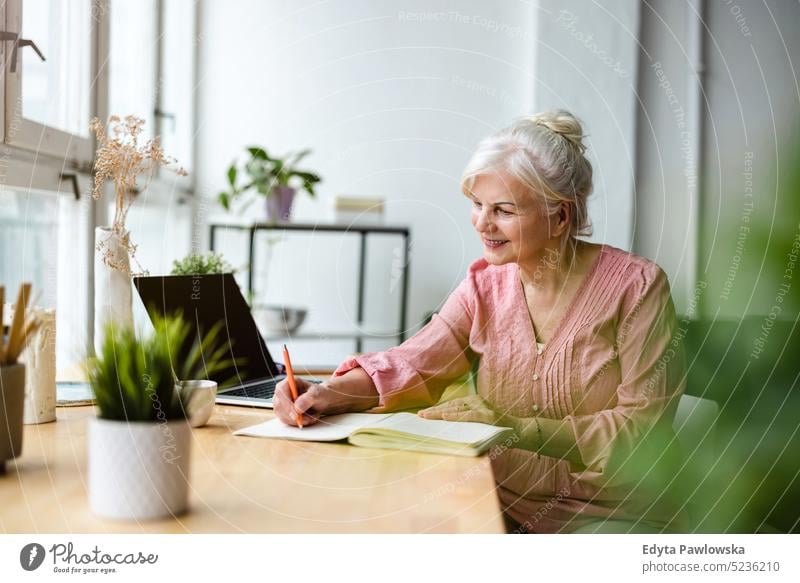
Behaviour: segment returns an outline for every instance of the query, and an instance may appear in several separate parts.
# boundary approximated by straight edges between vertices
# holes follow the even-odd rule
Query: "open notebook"
[[[396,449],[467,456],[477,456],[510,435],[511,429],[479,423],[436,420],[428,420],[411,413],[378,414],[360,413],[349,413],[340,415],[324,417],[317,423],[302,429],[288,426],[276,419],[238,430],[234,435],[274,438],[304,441],[329,441],[348,440],[351,444],[364,447]]]

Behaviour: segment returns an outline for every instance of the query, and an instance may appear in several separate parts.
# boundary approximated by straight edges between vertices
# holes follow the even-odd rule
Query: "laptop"
[[[227,349],[221,360],[231,360],[234,364],[211,375],[209,379],[218,382],[217,403],[272,408],[275,385],[285,378],[285,368],[273,359],[232,274],[219,274],[174,276],[146,276],[134,277],[133,283],[151,319],[156,314],[162,316],[180,311],[190,327],[190,336],[186,344],[179,350],[178,358],[186,358],[194,340],[201,338],[219,322],[224,322],[218,336],[218,343],[224,342]],[[321,382],[314,379],[305,379],[314,382]]]

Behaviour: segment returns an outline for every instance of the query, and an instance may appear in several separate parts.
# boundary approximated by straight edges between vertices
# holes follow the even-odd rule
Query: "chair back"
[[[673,429],[682,448],[691,462],[701,468],[710,468],[715,460],[715,427],[717,418],[719,414],[719,405],[714,401],[684,394],[680,399],[673,423]]]

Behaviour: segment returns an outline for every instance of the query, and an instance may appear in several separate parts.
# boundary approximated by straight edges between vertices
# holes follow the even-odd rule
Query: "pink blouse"
[[[471,370],[471,362],[478,357],[477,392],[492,405],[517,417],[538,416],[566,420],[574,434],[582,465],[516,448],[496,448],[490,455],[501,505],[506,513],[530,532],[570,532],[590,521],[609,519],[632,520],[650,526],[685,529],[685,517],[663,493],[642,490],[643,481],[625,470],[625,461],[634,459],[648,429],[656,427],[669,433],[678,399],[685,388],[684,360],[666,274],[655,264],[643,258],[609,246],[604,246],[554,333],[543,349],[538,351],[517,264],[493,266],[481,258],[470,266],[467,276],[428,325],[398,347],[349,359],[333,373],[338,376],[360,365],[371,377],[379,391],[381,410],[394,410],[433,405],[449,384]]]

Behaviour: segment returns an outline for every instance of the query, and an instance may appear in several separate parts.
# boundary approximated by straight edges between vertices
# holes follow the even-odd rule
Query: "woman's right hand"
[[[277,384],[273,402],[275,415],[287,425],[297,426],[297,413],[301,413],[303,426],[315,424],[322,416],[357,411],[362,411],[379,405],[379,397],[374,384],[368,374],[362,368],[355,368],[342,375],[319,384],[315,384],[296,377],[299,398],[293,403],[288,380],[284,379]]]
[[[322,403],[316,403],[319,399],[318,393],[322,390],[320,385],[309,382],[299,378],[295,379],[299,396],[297,402],[293,402],[291,390],[287,379],[280,381],[276,386],[273,402],[274,411],[276,415],[283,423],[293,426],[297,426],[297,413],[301,413],[301,417],[303,426],[311,425],[317,422],[323,411],[318,411],[314,404],[318,406]],[[307,398],[302,397],[310,392]],[[302,409],[303,405],[307,408]]]

